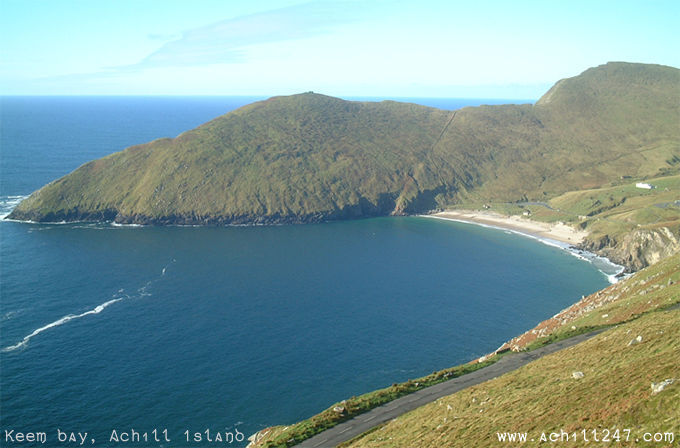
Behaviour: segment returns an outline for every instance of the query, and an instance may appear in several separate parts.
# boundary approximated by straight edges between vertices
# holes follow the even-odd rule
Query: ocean
[[[609,285],[606,277],[596,266],[559,248],[501,230],[417,217],[398,217],[304,225],[257,227],[140,227],[80,223],[52,225],[0,221],[0,432],[46,432],[49,446],[57,445],[58,434],[87,433],[88,446],[214,446],[209,443],[185,443],[186,434],[206,431],[249,435],[270,425],[295,423],[347,398],[471,360],[486,353],[588,294]],[[0,212],[4,217],[25,195],[87,162],[138,143],[175,135],[259,98],[230,97],[4,97],[0,103]],[[168,436],[171,442],[115,443],[110,436],[132,430]],[[450,109],[479,104],[499,104],[503,100],[408,99],[413,102]],[[244,440],[227,445],[244,446]]]

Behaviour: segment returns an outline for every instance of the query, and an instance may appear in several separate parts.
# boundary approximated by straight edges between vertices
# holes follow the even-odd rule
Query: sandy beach
[[[557,223],[553,224],[534,221],[518,216],[508,216],[488,211],[458,210],[448,210],[446,211],[430,215],[428,215],[433,217],[490,226],[517,232],[541,238],[545,238],[554,240],[571,245],[575,245],[581,242],[589,233],[582,230],[578,230],[573,227],[563,223]]]

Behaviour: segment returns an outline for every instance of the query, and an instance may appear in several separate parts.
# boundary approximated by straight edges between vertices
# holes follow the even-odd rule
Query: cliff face
[[[606,235],[596,240],[587,240],[580,246],[584,249],[607,258],[615,263],[625,266],[627,272],[635,272],[680,252],[680,228],[659,227],[654,229],[638,229],[624,234],[619,240],[613,239]]]

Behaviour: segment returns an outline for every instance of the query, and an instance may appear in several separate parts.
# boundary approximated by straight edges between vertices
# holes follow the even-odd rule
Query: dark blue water
[[[76,224],[50,225],[0,221],[0,431],[44,431],[54,443],[58,431],[88,432],[98,446],[143,446],[108,443],[111,431],[167,429],[172,442],[163,446],[181,446],[185,431],[236,431],[248,435],[269,425],[293,423],[345,398],[464,362],[488,352],[588,293],[607,285],[606,277],[589,265],[563,251],[523,237],[469,225],[418,218],[383,218],[348,222],[298,226],[207,228],[158,228]],[[242,98],[4,98],[2,102],[1,165],[3,206],[89,160],[136,143],[177,134],[251,100]]]

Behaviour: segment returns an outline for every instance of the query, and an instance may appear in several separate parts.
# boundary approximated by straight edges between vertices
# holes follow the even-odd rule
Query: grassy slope
[[[549,319],[542,322],[533,329],[515,338],[505,346],[515,350],[529,348],[547,343],[555,339],[561,339],[575,333],[582,333],[591,329],[606,327],[633,320],[648,312],[669,308],[680,301],[680,252],[641,271],[629,278],[583,298],[578,302]]]
[[[276,98],[246,106],[173,139],[164,139],[134,147],[88,164],[41,189],[17,207],[11,218],[45,221],[77,219],[160,223],[298,222],[424,211],[462,201],[514,201],[522,199],[545,200],[565,192],[604,185],[624,175],[649,177],[680,172],[680,70],[665,66],[612,63],[588,70],[577,77],[560,81],[535,105],[484,106],[452,112],[397,102],[367,103],[350,102],[311,93]]]
[[[536,328],[544,329],[537,333],[530,331],[508,345],[518,345],[520,349],[530,348],[598,328],[631,323],[642,316],[651,316],[652,321],[659,318],[658,312],[680,302],[680,253],[637,273],[629,278],[585,298],[554,319],[544,322]],[[290,446],[293,440],[299,441],[360,413],[429,384],[433,384],[447,378],[496,361],[499,355],[489,357],[481,363],[475,363],[444,370],[425,377],[349,399],[331,406],[325,411],[309,419],[287,427],[276,427],[268,429],[257,446]],[[428,410],[416,410],[399,426],[388,425],[386,429],[368,435],[358,446],[373,440],[373,436],[385,438],[381,446],[436,446],[440,440],[418,439],[415,434],[420,434],[419,428],[428,427]],[[543,406],[548,407],[553,395],[540,395],[544,391],[538,387],[533,394],[522,388],[521,393],[532,397],[529,401],[545,400]],[[650,374],[661,375],[656,368],[655,359],[649,358],[649,364],[643,364]],[[465,443],[451,446],[476,446],[475,432],[469,432]],[[680,332],[680,317],[675,310],[674,332]],[[466,433],[466,420],[452,421],[462,426],[455,431]],[[341,406],[349,411],[342,416],[332,411],[335,406]],[[513,406],[507,406],[503,418],[512,420]],[[604,359],[619,356],[615,349],[611,355],[600,352],[596,355]],[[554,363],[558,363],[561,355],[552,355]],[[674,353],[671,346],[664,356],[668,357]],[[507,399],[512,403],[520,400],[513,396]],[[597,402],[606,409],[608,401]],[[675,378],[680,378],[676,363]],[[602,393],[613,394],[616,388]],[[456,433],[450,440],[454,440],[461,435]],[[572,424],[566,418],[561,424]],[[584,370],[583,364],[574,370]],[[625,358],[615,362],[626,363]],[[573,399],[586,400],[574,395]],[[567,402],[570,397],[560,397]],[[623,396],[619,399],[625,401],[627,397]],[[575,360],[582,355],[574,355]],[[674,364],[667,359],[666,364]],[[455,430],[448,426],[447,431]],[[628,336],[627,342],[634,336]],[[506,431],[513,431],[514,426]],[[468,393],[462,392],[454,396]],[[428,405],[426,409],[436,405]]]
[[[631,429],[630,441],[623,440],[615,446],[672,446],[667,444],[635,442],[646,433],[673,432],[676,445],[680,434],[680,375],[677,358],[680,348],[680,310],[649,314],[629,323],[616,327],[586,342],[552,355],[547,356],[509,374],[442,399],[407,414],[347,445],[353,447],[469,447],[499,446],[497,432],[527,432],[535,440],[525,446],[546,445],[539,442],[541,433],[566,431],[572,433],[586,429],[591,440],[593,428],[603,437],[604,431]],[[662,392],[652,396],[650,384],[674,377],[677,382]],[[581,434],[576,442],[557,444],[561,446],[596,446],[593,442],[585,443]],[[642,335],[642,343],[628,346],[629,341]],[[574,371],[584,372],[582,380],[571,377]]]
[[[307,220],[317,215],[328,217],[350,217],[390,213],[403,189],[416,182],[425,190],[433,184],[434,176],[419,163],[449,117],[449,112],[415,105],[391,102],[375,103],[355,103],[310,93],[286,97],[279,97],[247,106],[205,124],[174,139],[164,139],[131,148],[85,165],[73,173],[47,186],[20,205],[16,212],[30,210],[51,220],[91,213],[94,219],[105,213],[119,214],[129,220],[149,218],[161,222],[182,219],[199,223],[212,221]]]
[[[625,175],[639,177],[653,177],[669,172],[678,173],[680,150],[677,134],[680,111],[677,96],[680,92],[680,79],[674,71],[658,66],[618,63],[612,63],[587,70],[579,76],[560,81],[533,106],[512,106],[465,108],[455,119],[453,129],[460,128],[458,132],[448,132],[437,151],[444,154],[461,147],[478,147],[475,155],[486,156],[487,161],[480,166],[480,182],[475,182],[475,188],[461,195],[461,199],[481,198],[487,201],[514,201],[524,196],[532,200],[544,200],[565,192],[602,186]]]
[[[588,243],[584,246],[635,270],[680,250],[680,202],[677,202],[680,197],[680,176],[668,176],[657,178],[650,182],[656,186],[652,191],[636,188],[633,182],[595,190],[573,192],[555,198],[549,202],[558,210],[578,214],[578,225],[589,231]]]
[[[458,205],[459,208],[481,209],[483,207],[507,215],[520,215],[528,211],[532,220],[547,222],[564,222],[589,231],[589,236],[584,246],[628,267],[632,270],[637,270],[675,252],[680,249],[680,202],[676,202],[680,196],[680,175],[658,177],[651,180],[643,177],[617,179],[613,182],[600,188],[579,190],[565,193],[541,203],[502,203],[473,201]],[[650,181],[656,188],[651,190],[636,188],[635,184],[641,180]],[[635,244],[631,241],[636,236],[649,238],[648,244]],[[650,248],[651,235],[660,241],[655,241],[656,247]]]
[[[680,310],[662,311],[670,305],[680,302],[680,254],[637,273],[632,277],[597,294],[607,295],[613,300],[598,308],[586,310],[553,330],[555,337],[567,335],[577,328],[619,324],[591,340],[556,354],[548,356],[499,378],[439,400],[403,416],[347,445],[352,447],[407,446],[430,447],[455,446],[498,446],[497,431],[527,432],[538,441],[541,432],[564,431],[632,429],[632,439],[620,446],[646,446],[632,441],[646,432],[674,432],[676,443],[680,438],[680,374],[677,357],[680,352]],[[660,394],[652,396],[650,384],[674,377],[677,382]],[[627,345],[637,335],[642,336],[642,344]],[[572,379],[573,371],[581,371],[586,376],[582,379]],[[586,446],[581,439],[569,446]]]
[[[645,178],[635,178],[617,179],[616,181],[598,188],[570,191],[550,199],[542,203],[508,202],[472,202],[460,204],[458,208],[469,207],[481,209],[484,203],[492,209],[506,215],[520,215],[526,211],[530,212],[531,219],[546,222],[565,222],[598,233],[606,233],[609,229],[603,227],[598,231],[599,226],[611,222],[613,230],[620,227],[630,230],[639,226],[652,226],[678,220],[677,212],[680,208],[680,204],[673,204],[678,199],[680,188],[680,175],[658,177],[652,180]],[[651,190],[636,188],[635,184],[641,180],[648,181],[658,187]]]
[[[478,363],[470,363],[435,372],[427,376],[402,383],[396,383],[391,386],[344,400],[331,406],[322,412],[310,418],[289,426],[280,426],[269,428],[258,434],[260,442],[257,446],[272,448],[292,446],[338,424],[391,401],[419,390],[474,371],[496,362],[501,357],[497,357],[491,360]],[[336,408],[342,408],[343,413],[335,412]]]

